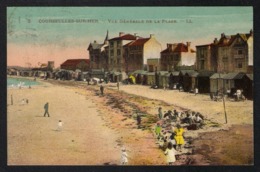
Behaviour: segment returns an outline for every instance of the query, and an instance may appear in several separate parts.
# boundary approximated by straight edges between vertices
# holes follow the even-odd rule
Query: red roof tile
[[[130,34],[126,34],[120,37],[116,37],[109,40],[136,40],[136,36]]]
[[[188,50],[187,45],[186,45],[182,43],[179,43],[175,45],[177,46],[173,49],[175,50],[171,50],[170,48],[167,48],[160,53],[178,52],[188,52]],[[191,49],[191,52],[197,52],[195,50]]]
[[[138,46],[143,45],[151,38],[140,38],[142,39],[138,39],[127,44],[124,46]]]
[[[61,66],[74,66],[78,64],[83,61],[85,61],[87,63],[91,62],[88,60],[90,59],[68,59],[70,60],[66,60],[63,64],[62,62]]]

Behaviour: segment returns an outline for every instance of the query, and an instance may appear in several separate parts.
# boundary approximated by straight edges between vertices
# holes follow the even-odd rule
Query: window
[[[110,42],[110,46],[113,47],[114,46],[114,42]]]
[[[200,63],[200,69],[203,70],[204,69],[204,65],[205,61],[203,60],[201,60]]]
[[[244,54],[243,53],[243,51],[242,50],[238,50],[238,55]]]
[[[149,65],[149,72],[153,72],[153,65]]]
[[[114,50],[110,50],[110,54],[113,55],[114,54]]]
[[[242,68],[243,67],[242,62],[238,62],[240,63],[237,63],[237,68]]]
[[[174,57],[174,61],[179,61],[179,56],[176,54]]]
[[[121,50],[119,48],[117,51],[117,55],[121,55]]]

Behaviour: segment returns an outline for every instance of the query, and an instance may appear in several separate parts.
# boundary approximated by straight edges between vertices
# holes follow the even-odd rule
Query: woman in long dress
[[[166,152],[164,152],[167,157],[167,161],[169,165],[172,165],[176,160],[176,156],[175,158],[176,151],[173,147],[171,143],[170,144],[169,142],[168,147],[165,151]]]

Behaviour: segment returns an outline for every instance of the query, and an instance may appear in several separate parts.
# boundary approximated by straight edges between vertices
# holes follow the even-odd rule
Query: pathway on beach
[[[104,163],[115,164],[119,164],[121,150],[120,145],[117,145],[118,134],[107,126],[103,120],[101,115],[90,98],[74,91],[73,89],[60,86],[50,85],[46,87],[38,87],[30,89],[14,89],[8,90],[8,104],[10,101],[10,95],[13,94],[14,105],[8,105],[8,115],[7,119],[8,133],[8,165],[103,165]],[[49,102],[49,110],[51,117],[43,117],[43,107],[46,102]],[[58,120],[63,120],[63,131],[60,132],[56,131]],[[29,105],[22,105],[20,101],[24,98],[29,99]]]
[[[138,95],[152,99],[160,100],[176,106],[188,109],[202,113],[206,117],[212,121],[217,122],[221,124],[225,123],[224,110],[222,101],[220,102],[211,101],[209,96],[204,95],[200,94],[196,95],[190,93],[180,92],[176,90],[151,89],[148,86],[132,85],[120,85],[120,90],[131,94]],[[226,110],[227,114],[228,124],[253,124],[253,101],[249,101],[242,102],[238,102],[226,101]],[[159,107],[154,107],[154,113],[157,113],[157,108]],[[173,109],[163,109],[164,111]]]

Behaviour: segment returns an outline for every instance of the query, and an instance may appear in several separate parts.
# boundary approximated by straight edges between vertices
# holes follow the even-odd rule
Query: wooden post
[[[223,103],[224,110],[226,125],[227,123],[227,116],[225,106],[225,102],[224,89],[224,77],[223,79],[223,89],[222,89]]]
[[[13,98],[11,94],[11,105],[13,105]]]
[[[223,102],[224,110],[226,125],[227,123],[227,116],[225,106],[225,99],[223,94]]]

